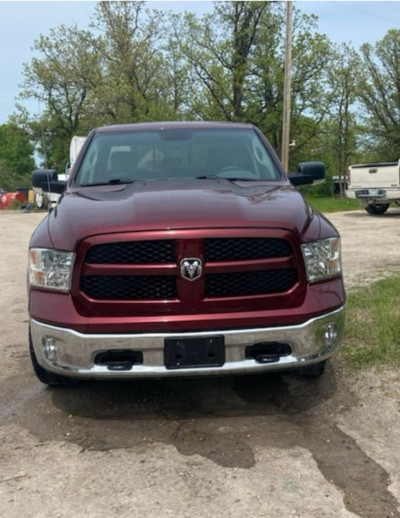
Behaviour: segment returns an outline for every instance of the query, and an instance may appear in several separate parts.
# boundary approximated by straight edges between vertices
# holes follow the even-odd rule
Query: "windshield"
[[[95,134],[87,149],[74,183],[78,186],[127,183],[146,180],[201,179],[208,178],[222,178],[247,181],[256,180],[280,180],[280,175],[267,149],[253,129],[212,129],[172,128],[174,129],[139,130],[103,133]]]

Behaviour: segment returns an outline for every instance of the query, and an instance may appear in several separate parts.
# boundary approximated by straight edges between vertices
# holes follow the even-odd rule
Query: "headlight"
[[[340,238],[336,237],[307,243],[301,245],[306,268],[307,277],[308,281],[313,282],[321,280],[340,274],[342,270],[341,263],[341,249]]]
[[[53,249],[32,248],[29,252],[29,282],[31,286],[40,287],[53,290],[66,291],[70,290],[72,271],[75,254],[70,252],[61,251]]]

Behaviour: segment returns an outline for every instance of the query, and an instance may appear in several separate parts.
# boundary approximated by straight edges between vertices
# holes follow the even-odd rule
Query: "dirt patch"
[[[292,376],[269,375],[212,379],[87,383],[76,387],[58,390],[46,388],[38,382],[32,373],[26,344],[27,324],[25,279],[26,271],[26,248],[30,234],[43,214],[0,213],[0,310],[3,316],[3,330],[0,345],[4,364],[0,380],[0,517],[147,517],[160,516],[287,517],[399,517],[400,483],[400,380],[397,372],[384,369],[351,374],[334,358],[321,380],[300,380]],[[400,267],[399,227],[400,211],[393,210],[380,217],[372,217],[361,211],[330,216],[342,235],[344,268],[348,290],[389,274]]]

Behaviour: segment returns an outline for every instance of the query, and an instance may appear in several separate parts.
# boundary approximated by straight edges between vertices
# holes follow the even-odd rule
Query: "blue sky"
[[[19,85],[22,81],[23,63],[27,63],[34,57],[31,49],[35,40],[42,34],[48,34],[49,29],[63,24],[70,25],[76,22],[80,28],[86,28],[93,13],[96,1],[4,1],[0,0],[0,124],[5,123],[10,115],[15,111],[15,99],[19,92]],[[333,41],[339,43],[343,42],[350,43],[357,48],[365,42],[374,43],[380,39],[392,28],[400,29],[400,1],[328,1],[321,0],[317,1],[295,1],[296,7],[307,13],[315,13],[319,19],[318,31],[325,34]],[[171,10],[175,12],[193,11],[200,15],[212,10],[212,2],[204,1],[149,1],[147,6],[161,9]],[[39,107],[33,102],[28,105],[29,109],[37,111]]]

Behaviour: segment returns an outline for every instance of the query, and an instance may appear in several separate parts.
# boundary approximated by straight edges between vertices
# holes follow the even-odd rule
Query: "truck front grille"
[[[217,304],[213,299],[230,298],[241,298],[236,308],[243,304],[243,310],[253,305],[256,310],[257,302],[250,297],[286,294],[299,280],[297,264],[290,241],[283,237],[239,237],[204,237],[189,239],[151,239],[135,241],[124,241],[120,239],[114,242],[89,244],[83,260],[79,288],[81,293],[93,301],[114,301],[135,302],[158,301],[164,306],[158,308],[160,313],[168,313],[168,301],[174,302],[174,307],[180,306],[182,310],[188,311],[195,306],[197,311],[206,310],[208,305]],[[180,270],[180,261],[185,258],[197,258],[204,264],[201,276],[193,282],[182,277]],[[274,231],[275,236],[280,234],[286,237],[289,232]],[[242,300],[247,297],[247,303]],[[231,235],[236,231],[230,230]]]

